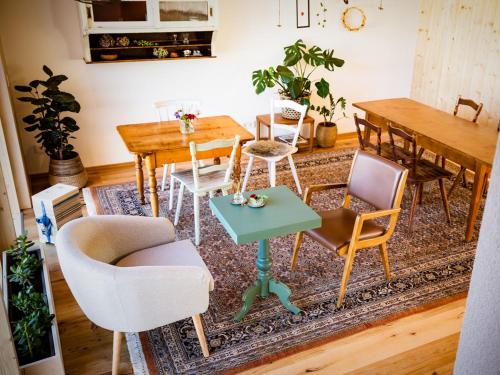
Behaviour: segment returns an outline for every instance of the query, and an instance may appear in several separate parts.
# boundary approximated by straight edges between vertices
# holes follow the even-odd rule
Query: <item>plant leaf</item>
[[[32,87],[21,85],[17,85],[13,87],[16,88],[14,89],[20,92],[30,92],[32,91]]]
[[[317,89],[317,93],[321,98],[325,98],[329,95],[330,87],[329,82],[322,78],[320,81],[315,83],[315,85]]]
[[[54,76],[53,75],[53,73],[50,68],[45,65],[43,65],[43,71],[50,77]]]

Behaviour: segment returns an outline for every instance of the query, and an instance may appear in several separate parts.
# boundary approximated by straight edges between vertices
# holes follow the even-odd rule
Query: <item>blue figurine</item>
[[[52,223],[50,219],[46,214],[46,210],[43,201],[41,202],[42,210],[42,216],[38,218],[36,218],[36,222],[43,228],[41,228],[42,234],[46,236],[47,240],[48,243],[52,243],[51,241]]]

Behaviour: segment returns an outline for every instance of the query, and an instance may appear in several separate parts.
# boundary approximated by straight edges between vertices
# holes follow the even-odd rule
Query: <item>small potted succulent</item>
[[[180,109],[175,112],[175,117],[179,120],[180,124],[180,132],[183,134],[189,134],[194,133],[195,129],[194,128],[194,123],[197,119],[198,114],[185,112],[183,109]]]
[[[50,158],[49,171],[49,182],[52,186],[57,183],[63,183],[76,186],[80,188],[84,187],[87,181],[87,174],[79,156],[70,143],[70,139],[74,139],[73,133],[79,130],[76,120],[69,116],[65,116],[65,112],[79,113],[80,105],[72,94],[60,90],[58,86],[68,78],[64,75],[54,75],[51,69],[44,65],[43,70],[48,77],[46,80],[36,79],[30,82],[28,86],[16,85],[14,89],[28,95],[17,98],[19,101],[29,103],[35,107],[30,115],[25,116],[23,120],[27,125],[24,129],[29,132],[38,132],[35,136],[36,141]]]
[[[316,129],[316,138],[318,146],[323,148],[332,147],[335,145],[337,137],[337,128],[336,121],[341,118],[345,117],[346,98],[341,97],[335,100],[332,94],[328,90],[326,93],[318,91],[320,97],[326,99],[326,103],[321,106],[317,106],[311,105],[310,109],[316,112],[323,117],[323,121],[319,123]],[[335,120],[332,120],[337,109],[342,110],[342,117]]]
[[[311,88],[312,80],[311,75],[317,68],[322,67],[327,70],[332,71],[337,67],[342,67],[345,61],[334,56],[334,49],[324,50],[317,46],[306,47],[305,43],[299,39],[294,44],[284,48],[285,53],[285,57],[282,64],[275,67],[254,71],[252,75],[252,82],[255,88],[255,93],[260,94],[268,88],[279,87],[279,94],[284,99],[290,99],[302,104],[310,105]],[[283,117],[289,119],[299,119],[300,113],[291,109],[284,108],[282,112]],[[327,82],[323,78],[315,85],[321,92],[329,89],[323,85]]]

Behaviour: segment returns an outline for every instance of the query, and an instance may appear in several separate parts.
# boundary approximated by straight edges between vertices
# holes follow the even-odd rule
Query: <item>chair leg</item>
[[[390,280],[391,278],[390,268],[389,263],[387,248],[387,244],[385,242],[379,245],[379,249],[383,264],[385,273],[387,280]]]
[[[439,162],[440,156],[436,154],[435,157],[435,165],[439,165]]]
[[[112,375],[118,375],[119,371],[120,357],[121,350],[121,346],[123,335],[123,333],[118,331],[114,331],[113,336],[113,346],[112,367]]]
[[[198,246],[200,243],[200,225],[199,204],[199,196],[196,194],[193,195],[194,207],[194,216],[195,236],[195,244]]]
[[[179,189],[177,204],[174,221],[174,226],[178,224],[179,219],[182,206],[183,197],[184,193],[184,188],[185,186],[182,182]]]
[[[408,227],[408,231],[412,233],[413,220],[415,213],[419,195],[420,193],[420,189],[421,189],[423,185],[421,184],[416,184],[412,195],[412,199],[409,216]]]
[[[447,220],[448,223],[451,223],[451,217],[449,209],[447,194],[444,186],[444,182],[443,179],[440,179],[438,180],[441,193],[442,200],[443,202],[443,206]]]
[[[291,155],[288,155],[288,159],[292,174],[296,184],[297,190],[300,196],[301,194],[302,196],[302,190],[300,184],[300,183],[296,169],[293,159]]]
[[[448,191],[448,195],[447,193],[448,199],[460,181],[465,175],[466,168],[462,167],[461,167],[460,171],[459,171],[454,180],[452,185]]]
[[[169,210],[172,210],[173,206],[174,191],[175,185],[175,180],[172,176],[172,173],[174,173],[176,168],[175,167],[175,163],[172,163],[171,166],[171,177],[170,181],[169,200]]]
[[[209,355],[209,351],[202,323],[200,314],[199,314],[192,316],[192,317],[197,335],[199,340],[202,351],[204,357],[208,357]]]
[[[168,164],[164,164],[163,167],[163,172],[162,179],[161,190],[164,191],[166,186],[166,182],[168,173]]]
[[[421,147],[418,152],[417,157],[417,158],[419,161],[422,157],[425,151],[426,150],[422,147]]]
[[[292,273],[295,270],[298,259],[298,256],[299,252],[303,239],[303,232],[298,232],[296,235],[295,244],[294,242],[291,264],[291,269]]]
[[[254,156],[250,155],[246,170],[241,191],[242,192],[246,191],[246,187],[252,170],[254,160]]]
[[[338,300],[337,305],[338,308],[342,305],[343,301],[345,295],[348,282],[352,268],[353,263],[355,256],[355,248],[350,246],[346,257],[341,283]]]
[[[269,178],[270,185],[271,187],[275,187],[276,185],[276,163],[274,162],[268,162]]]
[[[446,169],[446,159],[445,157],[441,157],[441,167],[444,169]]]
[[[424,193],[423,184],[422,187],[419,191],[418,204],[421,205],[422,205],[423,199],[423,191]]]

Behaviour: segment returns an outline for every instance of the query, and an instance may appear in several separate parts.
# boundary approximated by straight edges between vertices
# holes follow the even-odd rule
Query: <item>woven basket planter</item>
[[[86,184],[88,179],[86,171],[78,154],[75,153],[76,157],[66,160],[61,160],[51,159],[49,166],[49,183],[52,185],[59,183],[61,183],[75,186],[82,189]]]
[[[284,107],[283,109],[282,107],[282,114],[281,114],[284,119],[294,120],[298,120],[300,117],[300,112],[293,110],[294,109]],[[280,98],[283,100],[292,100],[290,97],[280,94]],[[299,98],[295,100],[294,101],[299,104],[303,98]]]

